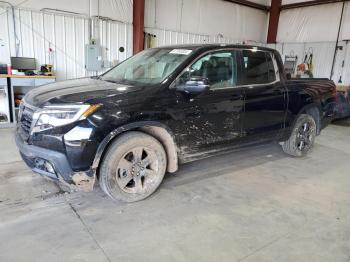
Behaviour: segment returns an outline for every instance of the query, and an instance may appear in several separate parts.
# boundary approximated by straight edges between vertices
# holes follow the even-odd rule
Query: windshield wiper
[[[100,80],[112,83],[117,83],[117,81],[116,80],[106,79],[100,78]]]

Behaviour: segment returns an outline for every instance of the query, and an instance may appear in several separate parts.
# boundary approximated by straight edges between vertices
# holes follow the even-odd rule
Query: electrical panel
[[[101,48],[99,45],[97,45],[89,44],[85,46],[85,66],[86,70],[91,71],[101,71],[102,69],[103,64]]]

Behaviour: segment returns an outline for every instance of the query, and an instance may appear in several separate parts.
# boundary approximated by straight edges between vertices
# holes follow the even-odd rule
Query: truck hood
[[[52,104],[71,103],[101,103],[106,98],[111,98],[117,96],[122,96],[131,92],[140,92],[144,91],[145,87],[138,87],[113,83],[91,78],[79,78],[81,79],[70,80],[54,83],[38,87],[28,92],[24,99],[29,104],[36,107]]]

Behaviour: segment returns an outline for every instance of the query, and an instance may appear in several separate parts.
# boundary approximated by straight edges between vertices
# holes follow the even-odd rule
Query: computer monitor
[[[23,71],[36,70],[36,63],[35,58],[23,57],[11,57],[11,65],[13,69],[18,69],[16,70]]]

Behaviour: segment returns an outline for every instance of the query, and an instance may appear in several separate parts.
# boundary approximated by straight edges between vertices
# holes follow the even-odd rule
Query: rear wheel
[[[100,170],[99,182],[102,189],[107,194],[113,199],[128,202],[134,202],[144,199],[153,193],[158,188],[162,181],[166,171],[167,161],[165,150],[158,140],[141,132],[133,132],[122,134],[109,148],[103,160]]]
[[[283,142],[282,147],[285,153],[294,156],[298,157],[302,157],[306,155],[313,147],[316,135],[317,129],[316,123],[314,119],[311,115],[305,114],[301,114],[298,118],[294,126],[292,133],[290,137],[287,141]]]

